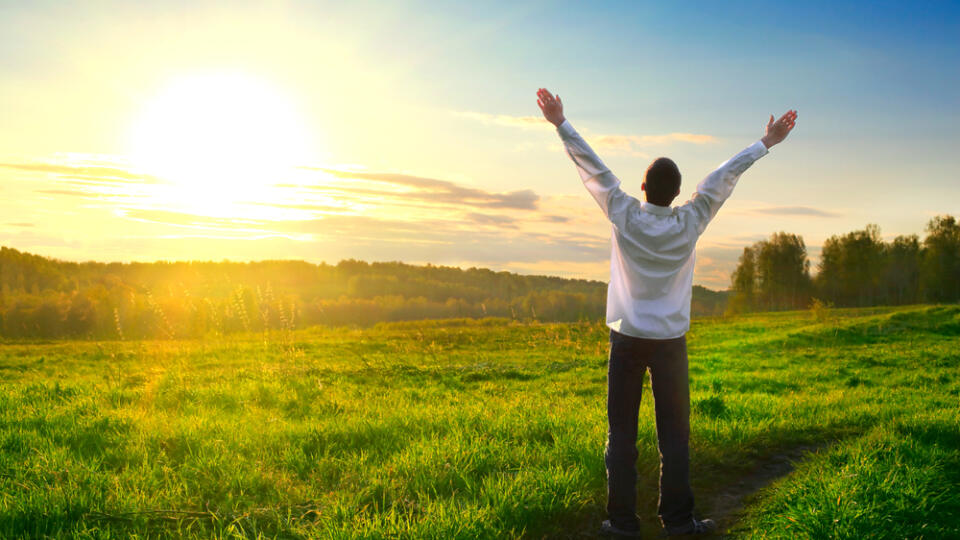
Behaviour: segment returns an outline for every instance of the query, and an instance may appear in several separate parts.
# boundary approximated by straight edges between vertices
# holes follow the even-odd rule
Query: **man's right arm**
[[[538,94],[538,103],[546,119],[555,126],[563,142],[567,153],[573,161],[585,186],[612,224],[620,230],[625,230],[630,209],[640,204],[637,199],[625,193],[620,187],[620,181],[600,159],[585,140],[564,117],[562,103],[558,96],[554,97],[547,89],[539,89]]]

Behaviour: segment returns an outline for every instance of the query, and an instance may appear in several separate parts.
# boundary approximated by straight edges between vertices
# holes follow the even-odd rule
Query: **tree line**
[[[775,233],[770,237],[745,248],[731,277],[731,294],[728,310],[733,312],[806,308],[814,299],[842,307],[909,304],[923,302],[960,302],[960,223],[953,216],[936,216],[928,222],[924,239],[920,240],[917,234],[898,236],[888,243],[882,240],[878,225],[868,225],[863,229],[829,237],[823,245],[816,274],[811,276],[810,265],[805,244],[801,236],[784,232]]]
[[[120,339],[200,337],[210,334],[300,328],[313,325],[370,325],[378,322],[425,319],[502,317],[520,320],[559,321],[594,320],[603,317],[607,284],[598,281],[498,272],[487,269],[413,265],[396,262],[371,263],[348,259],[335,264],[313,264],[302,261],[112,263],[60,261],[4,247],[0,249],[0,336],[15,338],[53,338],[68,337]],[[694,292],[693,314],[715,315],[723,313],[725,294],[697,287]]]

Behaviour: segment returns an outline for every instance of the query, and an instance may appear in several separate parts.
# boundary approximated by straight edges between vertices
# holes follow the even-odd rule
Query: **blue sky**
[[[708,170],[761,136],[766,117],[795,107],[799,124],[790,139],[751,169],[701,241],[696,282],[723,288],[743,246],[780,229],[804,235],[813,257],[826,237],[877,222],[886,237],[920,232],[933,214],[960,214],[956,123],[960,114],[960,5],[955,3],[597,2],[513,2],[112,3],[0,2],[0,112],[5,120],[0,140],[0,194],[0,244],[68,259],[297,258],[332,261],[348,257],[464,265],[605,279],[608,230],[550,129],[527,121],[538,113],[533,92],[543,85],[563,96],[569,120],[589,138],[629,191],[638,192],[644,168],[657,155],[673,156],[684,174],[683,201]],[[260,111],[298,110],[295,121],[269,127],[271,142],[309,131],[312,151],[297,166],[406,176],[402,182],[364,186],[277,172],[270,179],[301,191],[249,191],[248,196],[273,205],[270,215],[255,213],[247,200],[223,194],[229,177],[179,190],[88,182],[82,189],[61,169],[35,166],[107,164],[131,168],[131,126],[148,129],[142,110],[161,100],[170,80],[226,71],[242,72],[253,89],[270,86]],[[671,133],[709,135],[709,144],[662,137]],[[515,196],[537,201],[522,209],[494,205]],[[219,193],[216,204],[185,203],[199,193]],[[236,148],[238,164],[221,168],[225,178],[244,168],[242,149]],[[316,211],[280,212],[309,199]],[[417,239],[417,225],[431,228],[430,241]],[[407,190],[420,190],[415,209]],[[86,225],[65,224],[65,214]],[[385,188],[390,202],[373,194]],[[419,183],[406,177],[446,181]]]

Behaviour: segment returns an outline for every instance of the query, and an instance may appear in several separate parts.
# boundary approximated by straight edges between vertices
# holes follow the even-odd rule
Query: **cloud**
[[[19,223],[6,223],[6,225],[14,227],[27,228],[35,227],[35,224],[33,223],[17,222]]]
[[[406,191],[386,190],[379,192],[372,190],[349,190],[353,192],[374,194],[397,199],[409,199],[434,203],[443,203],[462,206],[532,210],[537,209],[540,196],[530,189],[498,193],[463,186],[450,181],[395,173],[373,173],[309,167],[305,169],[321,171],[339,178],[351,178],[395,185],[411,189]]]
[[[94,199],[111,198],[115,199],[119,198],[124,199],[132,199],[140,197],[140,195],[119,193],[105,193],[97,191],[87,190],[89,191],[64,189],[47,189],[43,190],[35,190],[36,193],[41,193],[45,194],[87,198]]]
[[[674,143],[705,144],[717,142],[716,138],[710,135],[689,133],[674,132],[669,134],[655,135],[588,135],[589,142],[596,150],[620,152],[641,155],[645,157],[650,157],[640,149],[656,146]]]
[[[330,215],[317,219],[271,223],[268,227],[279,233],[309,234],[324,251],[336,251],[341,258],[359,258],[373,260],[398,260],[443,263],[465,261],[485,261],[494,266],[514,262],[564,261],[586,262],[604,260],[609,254],[609,239],[581,234],[530,232],[511,228],[484,229],[473,223],[457,219],[436,219],[414,220],[384,219],[359,215]]]
[[[479,224],[513,228],[516,228],[516,219],[509,216],[487,214],[475,213],[472,212],[465,215],[470,220]]]
[[[791,216],[803,216],[824,217],[831,218],[842,217],[841,214],[813,207],[803,206],[770,206],[741,210],[735,213],[749,214]]]
[[[0,167],[31,172],[49,173],[84,180],[116,182],[159,183],[162,182],[154,176],[133,172],[117,167],[69,165],[46,163],[0,163]]]
[[[60,195],[82,197],[90,197],[95,195],[87,192],[76,190],[51,189],[49,190],[36,190],[37,193],[41,193],[55,195]]]
[[[344,208],[330,205],[312,204],[307,203],[299,204],[292,204],[252,201],[248,201],[243,204],[249,204],[253,205],[287,209],[320,212],[342,212]],[[290,185],[281,185],[280,187],[290,187]]]
[[[731,275],[736,266],[745,246],[750,244],[737,245],[733,243],[721,242],[723,243],[703,246],[698,247],[695,268],[695,283],[714,289],[726,289],[730,287]]]
[[[182,228],[216,231],[225,234],[247,234],[251,233],[268,234],[272,232],[270,228],[271,222],[245,219],[212,217],[183,212],[151,209],[127,209],[121,212],[124,217],[137,221],[147,222]]]
[[[546,232],[524,231],[516,227],[512,217],[468,212],[463,218],[388,219],[362,215],[331,214],[312,219],[298,220],[242,220],[212,217],[166,210],[130,209],[123,212],[126,218],[175,227],[183,231],[157,235],[153,238],[246,238],[250,239],[283,238],[314,245],[332,259],[357,258],[368,260],[397,260],[442,263],[485,260],[493,266],[511,263],[592,262],[605,260],[609,253],[609,239],[576,232]],[[210,252],[212,257],[220,257],[218,248]],[[491,228],[478,227],[478,223],[496,226]]]
[[[658,146],[675,143],[704,144],[717,142],[717,138],[711,135],[679,132],[665,134],[645,135],[630,134],[626,135],[612,134],[597,134],[584,130],[583,135],[595,150],[607,152],[617,152],[644,157],[650,157],[643,149],[653,146]],[[455,115],[475,120],[486,125],[496,125],[520,128],[553,128],[546,120],[537,116],[521,116],[499,115],[469,111],[454,111]]]
[[[452,111],[455,115],[475,120],[487,125],[497,125],[521,128],[547,129],[551,129],[554,127],[543,118],[539,116],[522,116],[500,115],[469,111]]]

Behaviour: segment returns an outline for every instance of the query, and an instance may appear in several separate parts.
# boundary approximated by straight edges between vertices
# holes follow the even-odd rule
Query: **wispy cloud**
[[[814,207],[804,206],[769,206],[739,210],[734,213],[753,215],[797,216],[806,217],[820,217],[833,218],[842,217],[842,214]]]
[[[79,197],[91,199],[101,199],[105,198],[116,199],[134,199],[140,195],[124,193],[106,193],[93,189],[82,190],[66,189],[44,189],[42,190],[35,190],[35,192],[50,195],[54,195],[74,197]]]
[[[648,157],[643,150],[650,147],[674,143],[705,144],[717,142],[716,138],[710,135],[678,132],[668,134],[654,135],[586,135],[590,143],[598,150],[638,154]]]
[[[282,203],[264,202],[250,201],[245,203],[246,204],[276,208],[299,210],[315,212],[342,212],[344,208],[331,205],[304,203],[298,203],[294,204]]]
[[[262,238],[283,236],[287,237],[292,236],[274,227],[278,223],[264,220],[213,217],[184,212],[154,209],[142,209],[130,208],[119,211],[118,214],[130,220],[173,228],[168,230],[159,228],[155,237],[189,237],[208,236],[212,238]]]
[[[458,263],[462,261],[487,261],[484,265],[499,268],[513,263],[554,265],[561,266],[568,262],[591,263],[604,260],[609,251],[609,241],[606,237],[565,230],[537,231],[521,228],[522,220],[500,215],[472,212],[453,217],[424,216],[414,219],[385,218],[366,215],[329,214],[310,219],[286,220],[243,220],[212,217],[166,210],[128,209],[120,214],[127,219],[170,227],[158,229],[151,236],[155,239],[191,238],[194,243],[202,238],[219,239],[251,239],[275,238],[293,241],[302,246],[312,246],[313,252],[294,247],[290,253],[311,253],[311,259],[321,253],[328,259],[357,258],[368,260],[398,260],[443,263]],[[207,256],[218,258],[225,256],[226,246],[210,243]]]
[[[95,205],[71,205],[72,210],[117,232],[83,241],[86,248],[123,257],[159,256],[170,257],[189,252],[191,257],[231,258],[298,257],[333,259],[351,258],[460,264],[466,261],[491,268],[572,273],[569,268],[590,269],[590,277],[605,278],[604,268],[609,256],[609,237],[588,196],[543,196],[531,190],[498,191],[455,181],[403,173],[359,171],[340,168],[307,168],[294,184],[274,184],[262,200],[235,202],[235,208],[217,207],[213,216],[169,198],[164,182],[134,187],[140,175],[106,163],[82,163],[78,165],[0,163],[6,169],[50,176],[41,188],[33,178],[22,178],[24,191],[62,196],[67,206],[72,198],[98,199]],[[48,222],[35,221],[30,214],[9,214],[5,238],[26,246],[54,246],[41,235],[48,234]],[[61,247],[54,253],[78,253]],[[128,246],[130,254],[116,248],[120,245]],[[290,212],[264,210],[265,206]]]
[[[389,184],[410,189],[400,191],[396,190],[383,190],[379,195],[399,199],[408,199],[436,203],[443,203],[461,206],[512,209],[533,210],[537,209],[540,197],[534,191],[527,189],[508,192],[492,192],[464,186],[450,181],[395,173],[361,172],[322,168],[306,168],[312,170],[317,170],[339,178],[351,178]]]
[[[50,163],[0,163],[0,167],[37,173],[48,173],[81,180],[91,180],[105,182],[126,182],[149,183],[160,183],[161,181],[154,176],[135,172],[117,167],[74,165],[69,165]]]
[[[344,237],[350,239],[349,246],[352,256],[374,260],[411,260],[445,262],[469,260],[478,261],[482,260],[496,266],[511,262],[565,261],[586,262],[601,260],[608,255],[609,242],[608,238],[562,232],[550,233],[498,228],[477,228],[476,224],[461,220],[430,219],[418,221],[408,221],[357,215],[332,215],[313,220],[278,222],[270,225],[274,230],[312,235],[318,243],[331,243],[342,249]]]
[[[491,214],[484,214],[472,212],[465,215],[466,218],[478,224],[495,226],[499,227],[516,228],[516,219],[510,216]]]
[[[453,111],[454,115],[467,118],[489,125],[497,125],[521,128],[544,129],[552,129],[552,125],[543,118],[539,116],[523,116],[499,115],[469,111]]]
[[[722,241],[698,247],[695,268],[695,283],[714,289],[726,289],[730,287],[732,273],[738,264],[738,260],[745,246],[750,243],[739,244],[735,241]]]
[[[717,138],[711,135],[680,132],[641,135],[635,134],[597,134],[585,129],[581,131],[584,136],[596,150],[600,151],[622,153],[646,157],[650,157],[644,150],[650,147],[659,146],[676,143],[699,144],[705,144],[717,142]],[[453,111],[458,116],[474,120],[487,125],[495,125],[519,128],[553,128],[550,124],[540,116],[516,116],[468,111]]]
[[[46,190],[36,190],[37,193],[41,193],[51,195],[58,195],[80,197],[87,197],[96,196],[93,194],[88,192],[76,190],[52,189]]]

